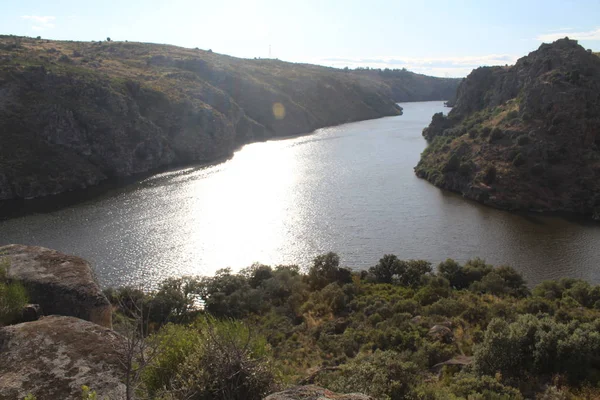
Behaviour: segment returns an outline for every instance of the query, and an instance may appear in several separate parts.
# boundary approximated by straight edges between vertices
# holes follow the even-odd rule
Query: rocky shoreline
[[[574,40],[562,39],[554,43],[541,45],[539,49],[522,58],[513,67],[484,67],[474,70],[459,87],[455,106],[448,115],[436,114],[422,134],[430,143],[414,170],[417,175],[441,188],[452,191],[487,205],[502,209],[584,215],[596,219],[600,217],[600,100],[600,58],[580,46]]]

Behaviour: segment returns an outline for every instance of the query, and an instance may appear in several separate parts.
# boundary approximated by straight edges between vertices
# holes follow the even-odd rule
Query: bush
[[[523,165],[526,163],[526,159],[525,158],[521,153],[517,153],[515,157],[513,158],[512,162],[515,167],[518,167]]]
[[[491,142],[502,139],[504,135],[502,130],[498,127],[496,127],[492,129],[490,135],[490,142]]]
[[[371,354],[362,354],[341,366],[339,371],[321,376],[317,383],[331,390],[344,393],[353,392],[365,393],[376,398],[405,399],[411,392],[419,371],[417,365],[412,362],[404,360],[401,354],[393,351],[382,351],[378,350]]]
[[[530,143],[530,137],[527,135],[526,134],[518,136],[517,140],[517,144],[521,146],[526,145]]]
[[[484,174],[482,179],[485,184],[489,185],[495,182],[496,178],[497,172],[496,168],[493,166],[487,166],[485,170],[484,169]]]
[[[7,272],[9,263],[8,259],[0,259],[0,326],[7,325],[17,322],[21,316],[24,306],[29,302],[27,292],[24,286],[18,282],[10,282],[7,277]]]
[[[559,323],[547,317],[537,318],[531,315],[520,315],[513,324],[500,319],[493,319],[486,330],[483,343],[476,348],[474,359],[474,370],[481,375],[493,375],[499,372],[505,378],[517,384],[537,375],[561,374],[567,377],[571,383],[577,384],[597,375],[600,371],[600,335],[595,324]]]
[[[207,317],[188,328],[164,328],[159,335],[162,347],[159,356],[149,368],[144,381],[150,393],[156,393],[160,395],[172,395],[176,398],[199,399],[229,399],[233,400],[254,399],[259,400],[275,389],[275,378],[268,361],[270,349],[263,337],[254,334],[248,326],[236,321],[219,321]]]

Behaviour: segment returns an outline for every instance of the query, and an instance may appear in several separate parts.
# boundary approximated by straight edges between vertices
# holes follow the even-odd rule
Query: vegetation
[[[137,395],[158,399],[259,399],[278,388],[301,383],[315,383],[339,392],[362,392],[380,399],[510,399],[527,398],[560,399],[592,398],[600,395],[600,287],[573,279],[545,282],[529,290],[520,274],[510,267],[489,265],[483,259],[474,259],[462,264],[450,259],[439,264],[436,269],[424,260],[401,260],[394,255],[385,255],[369,270],[354,271],[341,267],[336,253],[329,253],[316,258],[308,271],[302,273],[297,266],[270,266],[255,264],[237,273],[227,269],[218,271],[213,277],[189,277],[167,280],[151,293],[124,288],[105,291],[115,307],[117,325],[138,309],[145,310],[143,323],[150,327],[147,339],[159,352],[144,369]]]
[[[572,212],[598,219],[600,185],[599,180],[600,139],[586,133],[599,131],[600,101],[588,102],[600,89],[600,60],[581,47],[577,42],[565,38],[550,44],[544,44],[511,67],[484,67],[473,70],[461,85],[455,107],[445,116],[440,113],[433,116],[431,123],[422,133],[429,143],[415,169],[417,175],[442,188],[460,193],[464,196],[494,207],[511,210],[561,211]],[[547,67],[543,71],[535,66],[543,64]],[[586,130],[576,128],[585,125]]]
[[[0,258],[0,326],[11,324],[19,320],[24,306],[28,303],[28,296],[25,288],[18,282],[11,282],[8,278],[7,273],[9,265],[9,260],[6,258]]]

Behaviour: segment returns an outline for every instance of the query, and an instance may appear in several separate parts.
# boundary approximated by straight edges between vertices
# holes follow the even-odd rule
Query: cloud
[[[565,32],[560,30],[555,32],[545,34],[541,34],[536,37],[537,40],[544,42],[552,42],[559,39],[563,38],[567,36],[571,39],[581,40],[585,40],[600,41],[600,28],[596,28],[595,30],[580,32]]]
[[[42,16],[26,15],[21,17],[23,20],[33,21],[34,25],[31,28],[34,30],[40,30],[51,29],[55,27],[53,21],[57,18],[53,16]]]
[[[365,58],[325,58],[310,61],[314,63],[339,68],[347,67],[352,68],[362,67],[399,69],[404,68],[411,71],[428,75],[446,77],[463,77],[467,75],[474,69],[483,66],[514,64],[518,58],[517,56],[508,54],[489,54],[491,55],[455,57],[426,57],[422,58],[410,57],[387,57]]]

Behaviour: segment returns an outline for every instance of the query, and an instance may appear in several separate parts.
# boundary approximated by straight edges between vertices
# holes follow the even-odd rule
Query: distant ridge
[[[454,92],[459,80],[427,77],[405,71],[364,73],[274,60],[241,59],[198,49],[187,49],[174,46],[127,42],[83,42],[57,41],[0,35],[0,200],[38,197],[91,186],[109,178],[130,176],[170,166],[206,162],[229,156],[240,145],[269,138],[308,133],[318,128],[347,122],[401,114],[401,108],[394,103],[400,101],[443,99]]]

